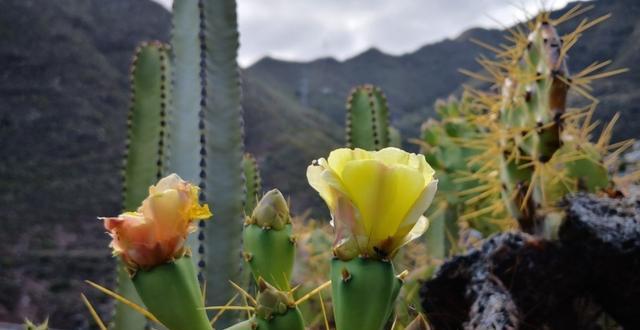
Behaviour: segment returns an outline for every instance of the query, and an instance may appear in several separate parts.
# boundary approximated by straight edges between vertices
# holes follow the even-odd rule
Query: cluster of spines
[[[361,148],[378,150],[388,146],[390,142],[390,137],[389,124],[390,120],[386,96],[380,88],[369,84],[354,87],[351,91],[346,104],[346,140],[348,148]],[[364,120],[355,118],[357,111],[368,111],[370,118]],[[366,97],[366,109],[359,109],[356,103],[358,97]],[[370,136],[361,138],[355,136],[354,130],[364,130],[369,131]]]
[[[557,19],[552,19],[545,12],[529,22],[528,27],[531,33],[527,34],[518,26],[511,30],[508,39],[515,44],[511,47],[499,48],[477,42],[496,53],[498,62],[481,57],[479,61],[488,75],[464,71],[472,77],[495,84],[501,88],[501,94],[489,93],[467,88],[468,94],[472,97],[475,110],[468,118],[484,130],[483,139],[461,142],[468,146],[480,149],[489,148],[487,152],[476,155],[469,162],[473,164],[486,164],[474,172],[468,173],[467,178],[480,181],[479,186],[466,192],[473,199],[477,201],[492,199],[496,201],[462,217],[493,213],[506,209],[520,223],[520,227],[527,231],[540,231],[540,223],[548,213],[552,212],[557,198],[568,192],[580,189],[575,183],[580,180],[567,170],[572,163],[587,156],[581,150],[590,146],[588,134],[580,133],[583,120],[589,117],[597,102],[588,92],[591,81],[623,72],[623,69],[596,74],[591,74],[609,63],[595,63],[581,72],[570,77],[565,63],[567,52],[585,30],[606,19],[608,15],[591,20],[583,20],[574,31],[560,38],[555,31],[555,26],[589,10],[578,5]],[[566,95],[569,88],[593,101],[593,105],[583,109],[565,109]],[[608,153],[607,147],[601,147],[598,158],[603,159]],[[567,146],[561,137],[572,135],[571,144]],[[620,147],[626,147],[629,143],[622,143]],[[502,196],[503,203],[495,198]],[[565,152],[573,148],[575,152]]]
[[[206,140],[204,115],[204,110],[207,104],[206,96],[207,92],[206,69],[207,67],[205,54],[206,50],[205,16],[204,9],[204,0],[198,0],[198,15],[199,26],[198,37],[200,52],[200,59],[199,63],[200,71],[200,109],[198,113],[198,122],[200,149],[199,174],[200,182],[199,181],[200,193],[200,201],[205,203],[206,199],[205,191],[206,187],[205,181],[206,177]],[[201,220],[198,225],[198,254],[197,265],[199,269],[198,276],[199,281],[204,282],[205,280],[203,271],[206,266],[205,259],[205,235],[204,231],[206,224],[204,220]]]

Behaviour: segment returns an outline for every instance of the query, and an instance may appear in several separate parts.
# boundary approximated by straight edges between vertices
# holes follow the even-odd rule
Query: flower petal
[[[433,180],[427,185],[406,215],[405,215],[396,232],[396,237],[393,239],[400,240],[411,231],[414,226],[421,216],[424,214],[431,204],[436,193],[438,180]]]
[[[369,234],[371,244],[393,237],[404,216],[411,208],[414,202],[423,190],[424,180],[421,174],[405,165],[396,165],[389,167],[376,159],[350,161],[344,168],[342,180],[350,198],[360,212],[365,231]]]
[[[429,220],[424,216],[420,216],[420,217],[410,232],[401,240],[395,241],[391,252],[391,256],[395,255],[398,249],[399,249],[410,242],[422,236],[427,230],[429,226]]]

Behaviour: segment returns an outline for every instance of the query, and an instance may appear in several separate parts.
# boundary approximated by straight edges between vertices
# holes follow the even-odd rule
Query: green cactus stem
[[[251,319],[238,323],[224,330],[304,330],[304,321],[301,313],[297,307],[290,292],[279,290],[260,278],[257,282],[259,291],[256,299],[257,303],[255,315]]]
[[[201,59],[204,80],[202,92],[202,107],[203,147],[201,151],[204,162],[201,173],[203,198],[212,205],[217,220],[202,228],[200,237],[205,239],[205,279],[207,283],[207,303],[222,305],[232,294],[232,289],[226,280],[240,282],[242,275],[241,242],[244,214],[244,183],[242,163],[243,149],[243,128],[239,69],[236,61],[239,44],[239,35],[237,27],[236,0],[201,0],[201,44],[202,48]],[[223,319],[223,325],[228,320]]]
[[[200,279],[206,282],[208,304],[221,305],[232,294],[227,280],[239,282],[241,277],[240,238],[244,213],[243,205],[245,196],[242,161],[243,149],[243,125],[241,116],[239,74],[236,61],[238,45],[236,2],[232,0],[183,0],[174,2],[172,39],[175,71],[173,81],[176,96],[173,106],[170,141],[170,169],[188,180],[199,183],[201,190],[201,199],[212,205],[216,221],[206,225],[200,221],[198,235],[188,241],[194,255],[194,259],[200,270]],[[221,323],[227,323],[226,313]]]
[[[187,255],[172,262],[155,267],[149,270],[137,270],[132,280],[139,294],[149,311],[165,326],[171,330],[213,330],[204,308],[203,298],[198,282],[195,267]]]
[[[198,36],[200,29],[200,11],[199,6],[200,0],[173,1],[171,38],[172,50],[172,76],[173,98],[168,125],[168,146],[169,150],[167,165],[169,173],[176,173],[189,182],[199,183],[201,181],[200,174],[204,160],[200,153],[204,134],[201,128],[201,79],[200,74],[201,42]],[[198,239],[198,235],[189,235],[188,244],[193,252],[193,260],[196,264],[201,260],[204,247]]]
[[[275,189],[266,193],[255,208],[251,216],[247,217],[243,231],[244,257],[251,269],[256,281],[261,278],[281,290],[288,290],[294,263],[295,253],[295,241],[292,235],[291,217],[287,203],[280,191]]]
[[[259,292],[256,300],[258,304],[256,310],[255,320],[257,324],[257,329],[262,330],[304,330],[304,323],[302,315],[295,305],[295,302],[289,292],[281,291],[272,286],[268,283],[260,279],[258,282]]]
[[[335,258],[331,261],[331,273],[333,308],[337,330],[361,329],[382,330],[393,310],[394,303],[402,285],[402,281],[396,277],[392,263],[387,261],[359,258],[346,261]]]
[[[259,168],[256,160],[250,153],[245,153],[243,160],[243,164],[245,183],[245,207],[244,205],[245,214],[249,216],[256,206],[259,196],[262,190],[261,179]]]
[[[372,85],[364,85],[353,88],[346,104],[347,111],[346,122],[347,146],[351,148],[361,148],[367,150],[378,150],[390,145],[389,116],[389,112],[386,99],[381,89]]]
[[[167,105],[170,101],[171,90],[169,81],[170,69],[168,47],[158,42],[140,44],[136,51],[131,68],[131,108],[128,120],[128,136],[123,175],[123,211],[134,211],[147,195],[149,186],[153,185],[162,175],[165,157],[166,140],[165,127]],[[115,307],[111,328],[131,330],[143,329],[146,324],[145,318],[127,306],[118,302]],[[132,284],[126,268],[122,263],[118,261],[117,276],[118,285],[116,292],[134,302],[142,304]]]
[[[252,317],[251,319],[240,322],[225,329],[226,330],[256,330],[257,328],[257,323]]]

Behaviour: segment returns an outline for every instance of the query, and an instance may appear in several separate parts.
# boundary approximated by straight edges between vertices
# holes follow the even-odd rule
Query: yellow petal
[[[422,236],[427,230],[429,226],[429,220],[424,216],[420,216],[414,227],[412,229],[402,240],[394,241],[391,253],[391,256],[395,255],[398,249],[399,249],[410,242]]]
[[[405,165],[396,165],[389,167],[379,161],[370,159],[347,162],[343,172],[342,181],[350,197],[360,212],[364,228],[369,234],[370,245],[394,236],[397,229],[403,219],[423,190],[424,180],[421,174]]]
[[[401,222],[394,238],[396,240],[400,240],[411,231],[414,226],[421,216],[424,214],[431,204],[437,190],[437,180],[433,180],[428,184],[415,202],[411,208],[404,217],[402,222]]]
[[[330,168],[338,177],[342,177],[344,168],[347,163],[355,160],[372,159],[371,152],[358,148],[354,149],[343,148],[332,151],[329,156],[327,163]]]
[[[331,210],[335,209],[336,201],[335,195],[327,182],[323,178],[324,167],[320,165],[310,165],[307,169],[307,178],[310,185],[318,192],[329,208]]]
[[[382,161],[385,165],[390,166],[397,164],[405,165],[409,165],[409,160],[410,154],[400,149],[393,147],[388,147],[375,152],[374,155],[375,159]]]
[[[150,187],[149,190],[149,194],[152,195],[157,193],[161,193],[169,189],[176,189],[180,184],[184,182],[177,174],[173,173],[159,180],[157,184]]]

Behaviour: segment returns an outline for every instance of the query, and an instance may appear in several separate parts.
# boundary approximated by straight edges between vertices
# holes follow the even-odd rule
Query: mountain
[[[108,316],[108,299],[84,286],[85,278],[112,285],[113,261],[106,248],[109,241],[94,216],[116,214],[120,211],[120,170],[129,98],[128,78],[129,62],[135,45],[144,40],[168,40],[170,15],[164,8],[148,0],[3,0],[0,14],[0,200],[0,321],[20,322],[24,316],[39,319],[49,315],[54,328],[88,329],[88,319],[77,293],[83,291],[98,305],[102,315]],[[321,202],[306,183],[305,170],[311,160],[322,156],[344,143],[344,104],[351,86],[364,83],[381,85],[388,97],[394,125],[401,129],[405,138],[416,136],[421,122],[431,115],[434,100],[460,91],[460,85],[470,81],[456,69],[480,70],[474,58],[485,51],[468,40],[472,37],[494,45],[503,41],[500,30],[472,29],[457,37],[428,45],[402,56],[391,56],[374,48],[344,62],[328,58],[302,63],[265,58],[242,72],[247,150],[256,156],[263,172],[265,189],[277,187],[290,197],[296,214],[311,208],[316,216],[327,217]],[[620,110],[623,116],[617,132],[617,138],[635,137],[640,126],[638,114],[640,75],[637,65],[640,59],[640,4],[632,0],[609,1],[599,0],[588,16],[594,17],[607,12],[613,12],[613,18],[589,31],[571,53],[570,64],[573,72],[595,60],[613,59],[612,67],[630,67],[630,72],[594,84],[594,93],[602,99],[598,115],[605,118]]]
[[[473,38],[495,46],[506,42],[500,30],[472,29],[453,39],[448,39],[424,46],[414,52],[399,56],[388,55],[374,48],[342,62],[326,58],[308,62],[282,61],[267,57],[257,62],[247,70],[247,74],[269,82],[289,95],[328,115],[337,125],[344,126],[344,104],[351,86],[366,83],[372,83],[380,86],[386,93],[391,109],[393,124],[401,129],[406,137],[417,136],[420,125],[429,116],[434,114],[432,106],[437,98],[444,98],[454,92],[459,92],[461,84],[468,82],[468,78],[457,71],[460,67],[474,72],[481,69],[474,59],[481,54],[491,56],[490,52],[471,42]],[[586,32],[576,46],[570,51],[569,65],[574,73],[595,61],[612,60],[612,68],[628,67],[630,71],[619,76],[597,82],[594,86],[594,94],[602,100],[598,114],[602,118],[610,118],[613,112],[620,111],[623,119],[617,132],[617,138],[638,137],[632,128],[637,128],[640,123],[637,87],[640,81],[638,42],[640,35],[640,3],[634,0],[596,1],[581,4],[585,6],[595,5],[584,17],[594,18],[612,12],[612,18]],[[560,26],[560,32],[567,32],[579,23],[579,18]],[[564,8],[553,13],[552,17],[558,17],[576,4],[570,4]]]

